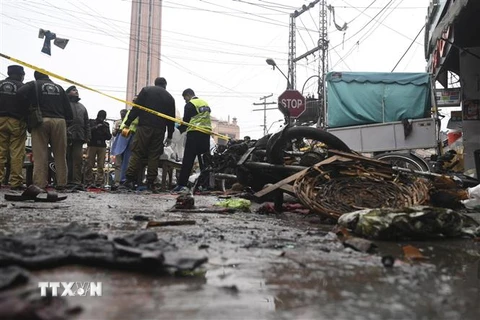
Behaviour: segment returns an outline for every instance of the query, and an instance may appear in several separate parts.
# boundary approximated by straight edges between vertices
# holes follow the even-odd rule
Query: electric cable
[[[407,49],[398,61],[394,67],[391,72],[395,72],[394,71],[399,64],[402,60],[404,57],[408,52],[418,37],[424,29],[425,27],[425,25],[422,26],[422,27],[415,38],[414,41],[412,41]]]

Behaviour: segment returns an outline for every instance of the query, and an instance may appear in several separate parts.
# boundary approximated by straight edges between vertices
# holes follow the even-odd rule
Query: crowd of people
[[[27,187],[22,174],[27,131],[31,134],[31,142],[34,161],[33,176],[33,184],[44,189],[48,187],[48,155],[52,152],[56,171],[54,186],[56,190],[67,190],[72,189],[83,190],[88,187],[103,187],[105,183],[104,167],[107,150],[107,141],[113,139],[111,154],[115,156],[115,187],[129,190],[135,189],[145,180],[146,188],[154,193],[159,192],[157,181],[160,157],[164,152],[164,147],[171,145],[175,127],[174,121],[161,117],[158,112],[175,119],[175,98],[166,90],[167,82],[165,78],[159,77],[155,79],[154,85],[142,88],[133,102],[141,107],[120,110],[120,118],[111,131],[106,111],[100,110],[95,119],[90,119],[87,108],[82,104],[77,87],[71,86],[65,90],[40,71],[34,71],[34,80],[24,84],[25,71],[21,65],[10,65],[7,71],[8,77],[0,82],[0,181],[4,181],[7,163],[10,169],[8,180],[9,188],[15,190],[22,190]],[[203,167],[201,155],[209,151],[210,141],[211,123],[210,116],[211,110],[207,102],[197,97],[192,89],[185,89],[182,94],[185,104],[183,120],[185,124],[177,128],[182,133],[186,132],[186,139],[180,174],[173,192],[183,192],[188,190],[187,182],[197,157],[202,171]],[[86,161],[82,149],[87,144]]]

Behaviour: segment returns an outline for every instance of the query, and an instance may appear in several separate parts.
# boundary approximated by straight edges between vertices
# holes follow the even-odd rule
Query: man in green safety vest
[[[187,184],[196,158],[197,156],[201,170],[204,170],[204,166],[201,155],[210,151],[210,135],[206,133],[198,131],[203,129],[209,132],[212,130],[210,114],[211,110],[207,102],[197,97],[192,89],[184,89],[182,95],[186,103],[184,111],[183,121],[194,126],[181,125],[178,129],[182,132],[188,131],[187,132],[185,147],[180,174],[177,182],[177,186],[171,191],[176,192],[183,192],[188,191]]]

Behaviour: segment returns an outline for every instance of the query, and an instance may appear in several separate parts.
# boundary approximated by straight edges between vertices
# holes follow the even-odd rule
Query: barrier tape
[[[61,76],[54,73],[20,60],[6,55],[0,52],[0,56],[4,58],[12,61],[16,63],[37,71],[47,75],[80,87],[118,101],[147,112],[174,122],[184,125],[193,129],[209,135],[213,135],[217,137],[228,141],[230,137],[219,134],[207,129],[183,121],[183,120],[175,118],[151,109],[145,107],[132,102],[127,101],[105,93],[77,82]]]

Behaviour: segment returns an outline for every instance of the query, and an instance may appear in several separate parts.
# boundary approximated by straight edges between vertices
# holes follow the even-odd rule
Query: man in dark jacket
[[[168,131],[167,141],[171,141],[174,130],[174,122],[134,107],[129,114],[124,126],[128,127],[138,116],[139,121],[132,147],[132,153],[127,170],[125,186],[132,189],[143,167],[142,163],[142,159],[147,159],[147,188],[153,192],[157,192],[155,181],[158,175],[158,166],[160,155],[163,154],[163,146],[166,128]],[[148,86],[143,88],[138,95],[135,103],[155,111],[162,113],[171,117],[175,117],[175,101],[171,94],[166,90],[166,80],[162,76],[155,79],[155,86]]]
[[[95,183],[95,187],[104,187],[104,170],[106,151],[106,140],[110,140],[112,136],[110,130],[108,122],[105,121],[107,115],[105,110],[100,110],[97,115],[96,119],[89,119],[91,136],[90,141],[86,144],[88,145],[87,154],[87,164],[85,178],[86,185],[92,185]],[[95,181],[93,177],[93,168],[96,162],[97,173]]]
[[[25,73],[23,67],[18,65],[12,65],[8,67],[8,77],[4,80],[0,81],[0,181],[4,181],[5,167],[9,158],[10,160],[10,173],[9,182],[11,189],[20,190],[24,188],[23,181],[22,170],[25,153],[26,129],[26,124],[25,119],[27,115],[28,105],[21,105],[17,98],[17,91],[22,86]]]
[[[65,190],[67,182],[67,169],[66,156],[67,140],[66,135],[67,122],[71,121],[73,116],[69,100],[63,88],[59,85],[55,83],[45,74],[35,71],[33,76],[36,80],[27,83],[19,89],[17,94],[21,100],[30,105],[38,105],[42,115],[43,121],[39,126],[31,129],[32,149],[35,162],[34,164],[33,177],[34,184],[42,188],[47,187],[49,143],[52,149],[56,171],[56,188],[59,190]]]
[[[89,124],[89,118],[87,110],[83,104],[79,102],[80,100],[78,91],[75,86],[70,86],[66,91],[72,109],[73,117],[73,121],[67,130],[68,134],[67,160],[68,168],[68,183],[76,187],[80,187],[82,183],[83,148],[84,143],[89,142],[91,134]]]

